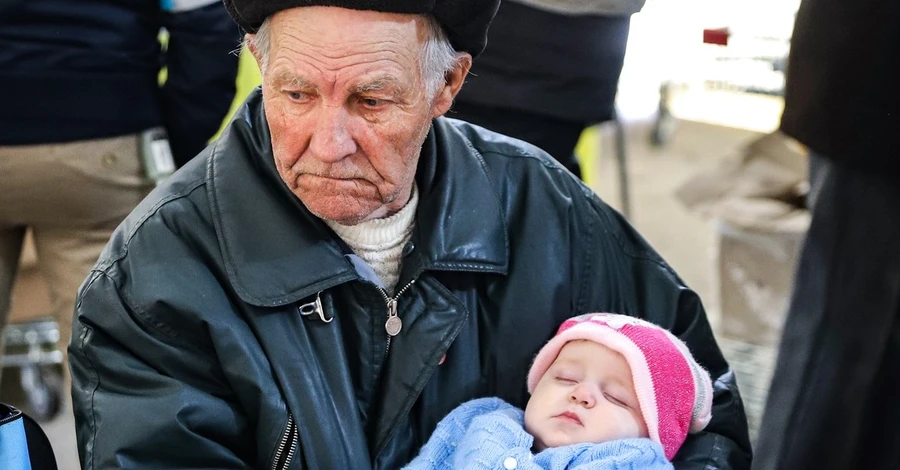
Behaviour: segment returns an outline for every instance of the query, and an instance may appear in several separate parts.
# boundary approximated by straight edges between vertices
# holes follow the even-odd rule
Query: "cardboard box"
[[[810,223],[810,215],[804,207],[805,194],[808,190],[806,152],[789,138],[777,132],[765,135],[747,145],[741,153],[725,160],[721,166],[693,177],[679,188],[676,195],[688,208],[713,221],[717,237],[717,255],[715,259],[714,277],[720,316],[718,333],[748,343],[773,346],[778,344],[792,289],[795,267],[803,240]]]
[[[715,268],[716,295],[721,310],[720,331],[723,335],[746,342],[774,347],[779,343],[790,298],[797,261],[806,230],[802,223],[787,227],[773,228],[760,228],[741,226],[722,219],[715,222],[717,238],[717,252]]]

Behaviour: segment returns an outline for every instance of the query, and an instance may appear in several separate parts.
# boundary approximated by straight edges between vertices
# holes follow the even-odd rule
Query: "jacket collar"
[[[271,148],[271,138],[262,107],[261,92],[257,89],[247,100],[216,144],[208,161],[207,176],[211,211],[229,281],[242,300],[255,306],[278,306],[290,304],[332,286],[359,278],[345,255],[346,247],[324,222],[311,214],[289,190],[277,174]],[[413,269],[417,272],[428,269],[507,273],[509,247],[505,218],[497,195],[490,183],[483,157],[448,120],[440,118],[435,120],[423,147],[416,176],[420,195],[413,238],[415,256],[406,257],[404,263],[419,263]]]

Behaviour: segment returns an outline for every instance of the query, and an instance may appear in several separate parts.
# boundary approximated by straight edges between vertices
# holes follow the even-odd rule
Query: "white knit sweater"
[[[370,265],[383,283],[389,294],[394,293],[399,277],[404,247],[411,237],[415,223],[415,217],[418,200],[417,189],[414,184],[410,200],[403,209],[389,217],[362,222],[353,226],[342,225],[336,222],[325,220],[326,224],[342,239],[350,246],[354,253]]]

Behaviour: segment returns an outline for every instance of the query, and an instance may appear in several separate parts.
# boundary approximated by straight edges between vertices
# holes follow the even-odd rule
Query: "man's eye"
[[[383,106],[387,101],[375,98],[361,98],[360,101],[364,106],[371,108],[377,108]]]
[[[306,93],[295,91],[287,91],[286,93],[288,97],[292,100],[296,101],[300,101],[304,100],[308,98],[308,96]]]

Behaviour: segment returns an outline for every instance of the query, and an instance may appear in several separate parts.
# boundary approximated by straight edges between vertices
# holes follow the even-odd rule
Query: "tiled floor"
[[[719,336],[719,343],[726,357],[734,369],[747,414],[750,432],[751,442],[755,442],[758,434],[758,428],[763,413],[769,385],[774,371],[774,363],[776,356],[776,350],[772,347],[753,344],[722,336]]]

